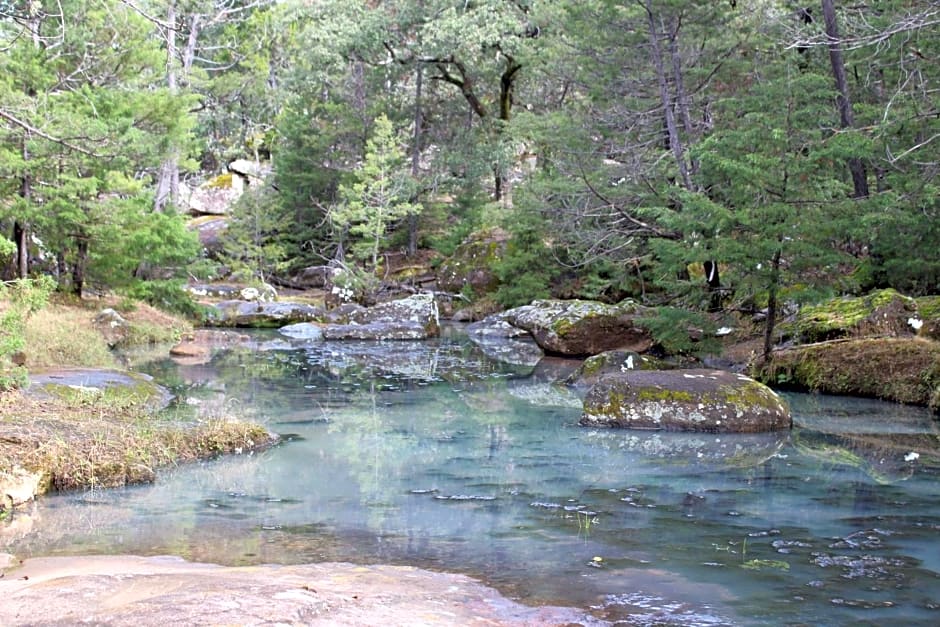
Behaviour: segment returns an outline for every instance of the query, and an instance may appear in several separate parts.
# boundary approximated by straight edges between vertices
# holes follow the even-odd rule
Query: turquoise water
[[[433,342],[297,344],[260,333],[253,347],[220,353],[208,364],[184,367],[165,360],[140,364],[183,399],[175,412],[232,413],[262,421],[285,438],[283,444],[267,452],[174,469],[151,486],[50,497],[41,502],[34,531],[10,548],[22,555],[102,553],[177,554],[192,560],[239,564],[333,561],[404,564],[473,575],[526,603],[554,603],[590,608],[597,617],[632,625],[940,624],[940,427],[927,411],[871,401],[804,395],[789,395],[797,425],[792,433],[767,435],[705,435],[597,430],[578,427],[578,397],[550,384],[578,364],[546,358],[536,368],[497,364],[457,332]]]

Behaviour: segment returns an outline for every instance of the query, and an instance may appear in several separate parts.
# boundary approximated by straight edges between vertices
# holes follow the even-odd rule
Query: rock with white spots
[[[583,403],[582,425],[639,429],[652,429],[724,433],[753,433],[790,429],[792,422],[787,403],[766,386],[743,375],[723,371],[703,370],[631,370],[602,377],[588,392]]]

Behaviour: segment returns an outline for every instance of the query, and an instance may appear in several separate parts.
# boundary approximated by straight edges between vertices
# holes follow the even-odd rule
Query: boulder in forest
[[[589,390],[584,400],[580,424],[587,426],[725,433],[754,433],[790,429],[792,422],[787,403],[766,386],[746,376],[718,370],[688,370],[652,371],[634,370],[604,377]]]
[[[800,343],[811,343],[851,337],[880,336],[910,336],[916,332],[910,321],[917,319],[917,304],[914,299],[903,295],[892,289],[886,289],[873,292],[863,297],[845,297],[833,299],[816,305],[803,307],[789,329]]]
[[[233,327],[278,328],[294,323],[318,321],[323,319],[324,313],[322,309],[307,304],[290,302],[252,302],[240,300],[231,300],[218,303],[211,308],[205,324],[212,326]]]
[[[639,325],[639,319],[648,313],[648,309],[632,301],[624,301],[615,305],[611,305],[595,301],[575,300],[536,300],[531,304],[506,311],[506,320],[512,325],[530,332],[542,349],[549,353],[571,356],[589,356],[610,350],[619,349],[644,352],[654,344],[650,332]]]
[[[830,342],[775,351],[769,364],[762,369],[759,375],[764,381],[797,389],[842,395],[866,397],[925,406],[940,412],[940,343],[921,338],[864,338]]]
[[[437,305],[433,295],[428,293],[423,293],[396,300],[380,303],[371,307],[352,309],[348,315],[349,324],[367,325],[372,324],[393,324],[397,325],[416,324],[424,330],[424,337],[436,337],[439,333],[439,317]]]
[[[509,236],[504,230],[493,228],[474,233],[458,246],[453,255],[440,264],[437,272],[438,287],[446,292],[458,293],[468,287],[478,296],[494,291],[498,287],[499,281],[494,271],[494,266],[502,257],[505,252]]]

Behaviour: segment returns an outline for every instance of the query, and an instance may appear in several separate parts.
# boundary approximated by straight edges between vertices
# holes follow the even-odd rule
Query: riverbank
[[[262,426],[225,415],[195,416],[186,412],[160,411],[169,393],[141,375],[113,369],[119,364],[110,347],[117,345],[124,347],[176,339],[191,326],[185,321],[140,303],[103,320],[101,312],[110,302],[56,302],[31,317],[26,328],[25,364],[34,380],[49,379],[42,388],[14,389],[0,394],[0,517],[13,507],[48,491],[115,487],[154,481],[158,469],[226,454],[251,452],[273,445],[274,437]],[[74,384],[74,373],[80,372],[80,384]],[[100,380],[100,385],[83,382]]]

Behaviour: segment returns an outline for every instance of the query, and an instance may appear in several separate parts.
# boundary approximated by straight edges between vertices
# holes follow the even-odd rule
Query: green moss
[[[695,401],[695,397],[690,393],[686,391],[661,388],[646,388],[639,390],[636,396],[637,400],[646,402],[651,401],[662,402],[691,403]]]
[[[940,343],[920,339],[872,338],[837,342],[776,352],[768,368],[759,373],[762,380],[795,388],[834,394],[869,397],[919,405],[930,406],[940,387]]]
[[[801,337],[808,342],[822,341],[845,336],[850,329],[860,324],[876,310],[889,305],[896,301],[900,301],[913,310],[915,303],[913,299],[902,295],[891,288],[874,292],[863,297],[846,297],[834,299],[817,305],[804,307],[800,313],[796,323],[796,327]]]
[[[925,320],[936,320],[940,319],[940,295],[919,297],[916,300],[917,311],[921,318]]]
[[[214,177],[205,183],[205,187],[212,189],[231,189],[233,185],[233,174],[229,173],[224,173]]]

